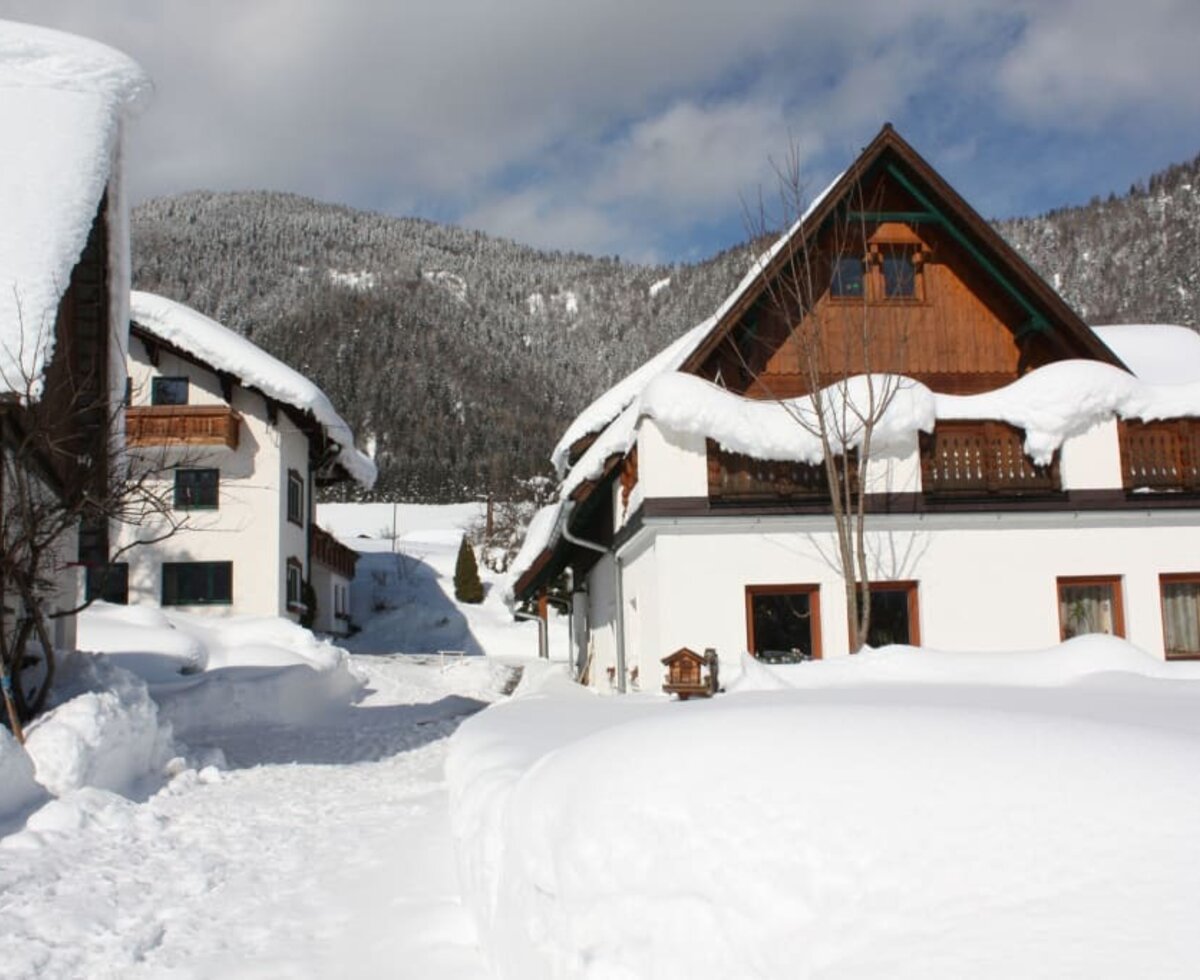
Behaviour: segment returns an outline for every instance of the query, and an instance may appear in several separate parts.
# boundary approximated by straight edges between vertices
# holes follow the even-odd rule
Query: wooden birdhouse
[[[715,691],[715,651],[709,651],[703,656],[688,648],[683,647],[661,660],[667,668],[667,676],[663,686],[664,692],[677,695],[680,700],[686,700],[690,697],[710,697]]]

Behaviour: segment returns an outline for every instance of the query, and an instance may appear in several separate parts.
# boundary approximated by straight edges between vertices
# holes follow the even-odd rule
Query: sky
[[[133,201],[190,190],[280,190],[395,215],[414,215],[474,228],[529,244],[639,260],[700,260],[746,238],[745,212],[777,197],[776,165],[795,150],[812,194],[843,169],[887,120],[987,218],[1031,214],[1113,193],[1200,152],[1200,1],[1177,0],[699,0],[0,0],[0,16],[68,30],[109,43],[136,58],[155,80],[155,97],[133,127],[129,166]]]

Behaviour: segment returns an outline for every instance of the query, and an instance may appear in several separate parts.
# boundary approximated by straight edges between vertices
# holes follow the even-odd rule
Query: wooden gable
[[[897,373],[916,378],[936,391],[965,394],[995,389],[1046,363],[1069,358],[1096,359],[1124,367],[1077,316],[891,127],[887,125],[790,238],[682,368],[754,398],[791,397],[849,375],[871,372]]]

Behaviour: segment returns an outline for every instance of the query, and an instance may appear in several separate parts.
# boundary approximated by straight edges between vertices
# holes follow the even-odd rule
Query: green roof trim
[[[1021,329],[1021,333],[1036,332],[1047,332],[1051,327],[1046,319],[991,261],[954,225],[935,206],[903,173],[894,163],[887,163],[887,170],[922,206],[927,212],[939,216],[940,223],[957,243],[967,250],[970,254],[988,273],[1029,315],[1030,319]]]

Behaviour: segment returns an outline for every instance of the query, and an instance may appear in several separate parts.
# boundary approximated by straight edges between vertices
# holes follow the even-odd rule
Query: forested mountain
[[[749,266],[748,248],[729,251],[699,266],[643,266],[578,254],[538,251],[509,241],[422,220],[391,218],[277,193],[191,194],[144,203],[133,215],[133,278],[135,287],[180,300],[233,328],[318,382],[365,442],[373,442],[381,472],[376,494],[418,500],[458,499],[487,491],[506,493],[509,480],[546,471],[548,452],[574,414],[589,400],[711,312]]]
[[[998,223],[999,230],[1088,323],[1099,325],[1111,323],[1164,322],[1200,327],[1200,155],[1190,162],[1174,165],[1131,187],[1124,197],[1094,198],[1087,206],[1054,210],[1040,217],[1016,219]]]
[[[712,311],[748,269],[752,249],[744,245],[696,265],[647,266],[571,253],[539,251],[502,239],[422,220],[385,217],[281,193],[193,193],[145,203],[133,215],[134,286],[180,300],[238,330],[321,385],[365,442],[373,443],[381,473],[377,496],[432,501],[511,491],[510,481],[545,471],[549,449],[573,415],[589,400]],[[1090,323],[1168,321],[1196,326],[1200,321],[1200,165],[1199,158],[1157,174],[1122,197],[999,224],[999,229]]]

